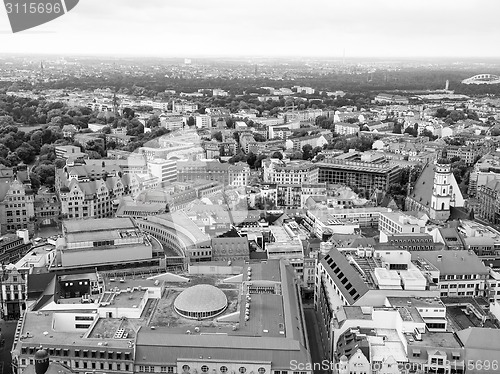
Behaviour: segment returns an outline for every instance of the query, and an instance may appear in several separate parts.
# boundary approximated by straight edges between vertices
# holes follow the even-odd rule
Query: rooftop
[[[462,250],[441,250],[439,251],[424,251],[412,252],[412,261],[422,259],[431,264],[439,270],[441,275],[470,274],[480,274],[484,275],[490,273],[484,264],[474,252]]]

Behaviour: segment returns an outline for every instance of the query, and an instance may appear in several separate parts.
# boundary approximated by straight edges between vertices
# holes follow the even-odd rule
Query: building
[[[163,115],[161,116],[160,117],[160,125],[168,130],[173,131],[175,131],[184,128],[185,124],[185,120],[183,116],[175,115]]]
[[[467,329],[459,331],[456,334],[465,349],[465,360],[468,364],[466,371],[467,374],[474,374],[483,373],[492,374],[498,370],[497,364],[498,360],[498,353],[500,349],[499,341],[500,337],[500,330],[485,328],[472,327]]]
[[[141,181],[135,173],[131,172],[125,174],[125,171],[135,171],[135,164],[119,160],[89,160],[83,165],[68,166],[56,170],[55,186],[56,192],[61,202],[61,214],[66,217],[83,219],[92,217],[97,218],[111,217],[116,210],[120,197],[137,194],[142,187]],[[141,170],[146,163],[142,163],[138,166]]]
[[[174,102],[173,105],[173,112],[176,113],[193,113],[197,111],[198,109],[198,104],[194,103],[186,102],[182,102],[178,103]]]
[[[377,189],[388,190],[391,184],[398,183],[401,169],[399,167],[385,162],[381,163],[358,161],[353,161],[341,159],[332,159],[327,162],[319,162],[315,164],[317,173],[311,173],[310,183],[340,184],[365,191],[369,196]]]
[[[431,220],[440,221],[446,221],[450,216],[450,207],[463,207],[465,203],[462,194],[451,170],[450,162],[446,159],[438,159],[435,164],[429,163],[425,166],[405,202],[405,210],[426,212]]]
[[[421,266],[427,266],[438,270],[439,274],[440,297],[484,297],[488,295],[487,282],[489,278],[489,270],[474,252],[461,250],[442,250],[440,251],[422,251],[412,253],[412,259]]]
[[[333,233],[353,233],[361,227],[378,227],[380,213],[392,211],[388,208],[376,207],[369,207],[367,208],[334,208],[307,210],[305,219],[303,224],[312,234],[321,239]]]
[[[457,158],[465,162],[468,166],[472,166],[483,153],[482,149],[476,146],[447,146],[446,151],[448,159]]]
[[[183,210],[169,213],[146,217],[141,220],[137,220],[137,225],[141,230],[157,239],[164,247],[167,257],[167,267],[171,264],[183,266],[187,263],[193,262],[208,261],[212,260],[211,238],[201,230],[188,216]]]
[[[101,132],[104,128],[110,126],[106,124],[94,123],[89,123],[88,125],[88,129],[89,129],[93,132]]]
[[[73,138],[74,134],[78,132],[78,130],[76,126],[71,124],[69,125],[64,125],[62,129],[63,135],[64,138],[71,139]]]
[[[72,158],[70,159],[84,158],[88,156],[85,153],[81,152],[81,148],[76,146],[69,145],[65,146],[57,145],[59,146],[55,146],[55,150],[56,156],[57,158],[66,160]]]
[[[32,358],[29,359],[29,365],[22,370],[22,374],[71,374],[76,373],[72,370],[66,365],[58,361],[50,360],[48,353],[45,349],[40,349],[35,352]],[[13,373],[19,373],[15,370],[17,367],[17,361],[14,361],[12,366],[14,367]]]
[[[28,229],[30,233],[34,233],[34,222],[35,218],[34,205],[34,195],[31,188],[31,184],[25,172],[18,172],[14,174],[11,169],[3,169],[1,173],[9,171],[0,177],[0,230],[2,235],[6,233],[13,233],[21,229]]]
[[[38,228],[44,226],[51,226],[56,225],[59,221],[60,216],[61,212],[61,204],[58,197],[56,193],[53,193],[48,190],[44,190],[40,189],[34,198],[34,203],[35,225]]]
[[[250,253],[249,245],[249,241],[247,237],[219,237],[211,239],[212,255],[212,261],[248,261]]]
[[[155,159],[147,162],[148,168],[148,173],[157,179],[158,183],[165,182],[172,182],[177,180],[177,166],[175,160]]]
[[[131,218],[102,218],[104,219],[78,220],[65,220],[62,224],[63,237],[57,240],[56,245],[57,254],[52,269],[79,269],[85,271],[97,269],[115,268],[119,265],[125,265],[121,268],[147,266],[159,266],[164,256],[163,250],[159,242],[142,233]]]
[[[342,123],[336,123],[335,126],[335,133],[346,136],[355,135],[359,132],[359,125],[354,123],[355,124],[340,122]]]
[[[248,185],[250,174],[250,169],[248,165],[243,163],[238,163],[234,165],[226,163],[221,163],[216,160],[209,160],[205,161],[177,161],[177,180],[180,182],[191,182],[199,179],[215,181],[222,183],[223,185],[244,186]]]
[[[192,374],[201,372],[242,373],[259,373],[290,372],[290,359],[294,359],[310,368],[303,370],[304,374],[313,374],[298,285],[290,266],[275,260],[260,263],[231,265],[221,262],[192,265],[188,274],[169,274],[151,279],[124,279],[120,281],[101,275],[90,274],[86,277],[72,275],[52,278],[44,289],[43,294],[35,299],[31,309],[27,310],[15,336],[12,354],[15,367],[14,373],[21,374],[30,364],[34,353],[41,345],[56,360],[79,373],[91,370],[110,373],[153,373]],[[200,276],[213,284],[220,278],[222,283],[216,286],[206,283],[190,286]],[[152,307],[150,319],[140,317]],[[55,290],[58,286],[67,297],[61,298]],[[64,305],[64,309],[57,308],[57,302]]]
[[[31,247],[31,242],[14,234],[8,234],[4,235],[0,241],[0,263],[5,264],[9,264],[14,263],[24,256],[28,252]]]
[[[156,215],[166,213],[168,209],[167,205],[164,203],[155,203],[151,202],[145,203],[141,201],[135,201],[130,198],[132,197],[126,197],[121,199],[120,203],[115,214],[115,217],[120,218],[127,218],[127,217],[136,219],[151,215]]]
[[[478,216],[494,224],[498,224],[500,221],[500,179],[498,180],[494,179],[485,185],[480,185],[477,191],[477,198],[478,202],[477,211]]]
[[[302,189],[300,184],[277,184],[276,187],[276,197],[277,195],[276,204],[279,207],[291,207],[300,208],[302,201]]]
[[[314,300],[315,309],[318,313],[320,333],[324,348],[329,358],[333,355],[333,349],[337,344],[337,340],[342,331],[335,331],[338,324],[334,320],[346,315],[341,313],[342,308],[357,307],[356,315],[360,319],[372,320],[381,325],[373,325],[365,327],[374,327],[395,328],[398,324],[397,320],[402,318],[396,305],[392,311],[386,311],[382,308],[383,313],[375,313],[375,308],[389,306],[387,299],[391,297],[395,298],[402,297],[434,299],[439,295],[439,290],[432,282],[411,260],[411,255],[406,251],[394,250],[389,252],[371,250],[344,254],[333,248],[325,255],[323,251],[317,264]],[[408,330],[413,332],[415,327],[424,332],[427,325],[436,321],[431,318],[426,322],[416,309],[414,318],[410,313],[409,318],[403,317],[409,325]],[[352,327],[361,326],[360,322],[354,321]],[[345,324],[344,329],[349,326]]]
[[[211,128],[212,126],[212,118],[210,115],[206,114],[201,114],[196,116],[195,117],[195,122],[196,128]]]
[[[427,223],[428,218],[425,214],[419,218],[415,216],[402,213],[403,212],[382,212],[379,216],[379,220],[378,227],[380,231],[380,243],[386,243],[389,241],[389,237],[394,240],[397,235],[403,239],[409,234],[413,234],[422,233],[425,231],[425,227]]]
[[[293,185],[300,185],[309,181],[311,176],[311,172],[314,166],[313,163],[306,161],[298,161],[296,160],[288,162],[282,161],[275,159],[271,159],[269,160],[263,160],[262,164],[263,166],[263,180],[265,183]]]
[[[313,148],[320,147],[322,148],[324,145],[328,144],[328,140],[322,135],[312,135],[310,136],[306,136],[295,138],[291,138],[288,140],[292,141],[293,145],[293,150],[298,151],[302,151],[304,146],[309,145]]]
[[[381,93],[376,96],[374,101],[377,103],[390,104],[398,104],[407,105],[409,102],[408,98],[398,95],[393,95]]]
[[[20,318],[26,308],[26,303],[25,305],[27,290],[27,273],[17,269],[12,265],[8,265],[7,267],[3,267],[0,274],[1,280],[1,318],[4,320],[14,320]]]

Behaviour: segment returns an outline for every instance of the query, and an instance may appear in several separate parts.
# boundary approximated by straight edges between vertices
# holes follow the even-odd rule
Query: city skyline
[[[490,0],[482,0],[470,3],[446,0],[435,3],[429,0],[413,3],[384,0],[369,2],[359,0],[345,3],[316,0],[305,5],[297,1],[265,2],[261,0],[236,5],[226,0],[218,0],[209,4],[193,0],[181,2],[149,0],[139,6],[131,0],[98,2],[94,0],[84,0],[73,11],[49,23],[21,33],[11,34],[6,11],[0,12],[0,41],[3,53],[38,53],[76,55],[112,55],[167,57],[301,56],[305,57],[358,58],[364,57],[383,58],[495,58],[500,56],[492,47],[500,28],[494,17],[500,9],[500,3]]]

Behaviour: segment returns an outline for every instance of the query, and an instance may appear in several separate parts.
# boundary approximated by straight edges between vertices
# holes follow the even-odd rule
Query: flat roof
[[[468,274],[489,274],[489,270],[473,251],[461,250],[440,250],[438,251],[422,251],[412,252],[412,260],[414,261],[419,259],[423,259],[434,266],[439,270],[441,275]]]
[[[69,233],[91,232],[96,231],[106,231],[124,229],[135,229],[135,226],[133,222],[130,218],[104,218],[98,219],[90,218],[92,219],[74,220],[67,220],[63,221],[63,228],[64,232]]]
[[[462,346],[455,333],[451,332],[428,332],[430,333],[421,334],[422,340],[407,341],[408,347],[426,347],[435,349],[438,348],[455,348],[460,349]]]

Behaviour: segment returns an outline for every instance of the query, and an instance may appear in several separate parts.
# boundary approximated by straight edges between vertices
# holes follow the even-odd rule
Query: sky
[[[211,56],[302,57],[349,57],[461,57],[465,58],[486,57],[500,57],[498,45],[500,34],[500,0],[209,0],[80,0],[79,4],[70,12],[46,24],[14,35],[11,31],[6,11],[0,4],[0,53],[44,53],[64,55],[78,54],[115,56],[120,55],[187,57]]]

